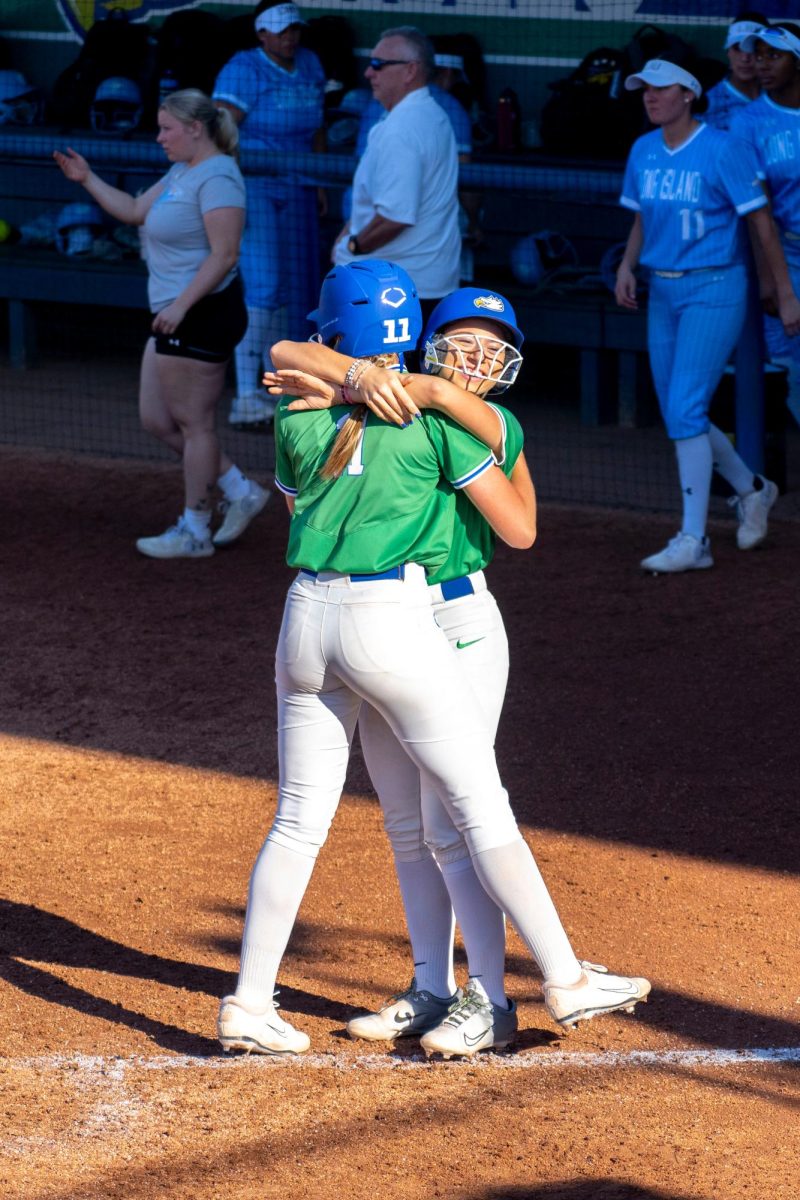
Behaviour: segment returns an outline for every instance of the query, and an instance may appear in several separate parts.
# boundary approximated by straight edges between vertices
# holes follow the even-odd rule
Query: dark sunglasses
[[[394,60],[371,57],[368,62],[368,67],[375,71],[379,71],[388,66],[395,65],[405,65],[419,60]]]

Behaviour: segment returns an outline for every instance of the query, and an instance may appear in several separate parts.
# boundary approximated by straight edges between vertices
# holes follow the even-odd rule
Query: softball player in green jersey
[[[222,1002],[217,1030],[224,1048],[297,1053],[309,1048],[308,1038],[278,1018],[272,998],[276,973],[300,903],[341,794],[352,735],[363,699],[379,710],[407,754],[430,779],[465,842],[480,881],[497,906],[509,916],[543,971],[546,1002],[553,1018],[564,1024],[609,1008],[630,1007],[649,992],[647,981],[606,975],[602,993],[596,969],[577,961],[534,861],[518,829],[499,778],[484,720],[448,642],[433,619],[427,577],[446,564],[452,535],[453,489],[463,489],[500,536],[521,548],[533,540],[511,485],[484,446],[441,414],[429,413],[401,428],[364,411],[342,471],[330,469],[355,422],[345,405],[309,414],[290,413],[285,401],[276,414],[276,480],[293,510],[288,561],[300,570],[288,596],[276,655],[280,773],[278,813],[252,873],[237,992]],[[406,274],[393,267],[379,276],[374,305],[388,296],[393,314],[388,349],[396,348],[398,295],[414,291]],[[372,262],[332,271],[385,268],[390,265]]]

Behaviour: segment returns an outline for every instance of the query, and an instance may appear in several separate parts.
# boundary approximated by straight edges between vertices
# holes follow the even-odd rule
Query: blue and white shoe
[[[479,980],[470,978],[462,996],[451,1008],[445,1019],[436,1027],[422,1037],[421,1044],[427,1056],[439,1052],[446,1060],[454,1056],[470,1057],[482,1050],[505,1048],[515,1039],[518,1025],[516,1003],[510,1002],[507,1008],[497,1006],[492,1003]]]
[[[380,1041],[392,1041],[400,1037],[417,1036],[437,1026],[460,995],[458,991],[450,997],[438,997],[427,991],[418,989],[415,977],[407,990],[390,998],[380,1010],[351,1019],[346,1026],[348,1035],[355,1040]]]

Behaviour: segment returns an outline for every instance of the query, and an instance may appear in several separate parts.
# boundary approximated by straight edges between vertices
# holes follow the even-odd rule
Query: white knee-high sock
[[[467,857],[456,861],[442,864],[441,869],[462,935],[467,954],[469,975],[473,978],[478,978],[492,1002],[499,1007],[508,1007],[504,984],[505,956],[505,921],[504,914],[486,892],[476,872],[471,859]]]
[[[702,540],[705,535],[712,469],[712,452],[708,435],[704,433],[691,438],[676,440],[675,445],[683,502],[683,514],[682,531]]]
[[[525,943],[539,966],[545,981],[565,986],[578,981],[581,969],[537,865],[526,843],[520,838],[506,845],[475,854],[472,860],[481,883],[498,907],[504,911]]]
[[[440,997],[449,997],[455,992],[456,987],[453,971],[452,955],[455,923],[449,895],[440,870],[431,854],[417,861],[394,860],[404,906],[407,926],[414,960],[414,973],[418,988]]]
[[[264,367],[264,357],[268,341],[273,314],[271,310],[266,309],[248,308],[248,327],[244,337],[235,348],[234,357],[238,397],[265,395],[261,383]]]
[[[296,852],[270,841],[265,841],[257,859],[251,876],[242,946],[241,966],[235,995],[254,1010],[264,1010],[272,1001],[278,969],[315,864],[316,859]]]
[[[754,475],[735,450],[729,438],[717,427],[711,423],[708,434],[712,452],[713,467],[733,488],[737,495],[742,496],[750,494],[754,489]]]

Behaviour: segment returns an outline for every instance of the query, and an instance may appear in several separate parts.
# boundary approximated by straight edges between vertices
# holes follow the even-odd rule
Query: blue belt
[[[472,583],[468,576],[465,576],[443,582],[439,585],[443,600],[448,601],[469,595],[474,594],[474,588]]]
[[[405,572],[405,563],[380,573],[370,574],[350,574],[349,578],[351,582],[367,582],[396,579],[397,580],[404,580]],[[316,579],[319,573],[301,567],[300,572],[309,577]]]

